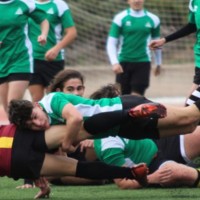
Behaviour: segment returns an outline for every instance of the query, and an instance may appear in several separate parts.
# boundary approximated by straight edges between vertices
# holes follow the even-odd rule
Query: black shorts
[[[167,160],[171,160],[175,161],[179,163],[186,164],[185,160],[183,158],[181,153],[180,142],[180,136],[170,136],[172,137],[162,138],[158,140],[155,140],[155,142],[157,145],[159,152],[161,152],[163,157]]]
[[[200,68],[196,67],[195,68],[195,74],[193,79],[193,83],[196,83],[194,84],[200,85]]]
[[[121,91],[123,95],[126,94],[131,94],[131,92],[135,92],[139,93],[143,95],[146,89],[148,88],[150,80],[150,75],[151,63],[149,62],[143,62],[133,63],[127,62],[123,62],[121,63],[120,63],[124,71],[123,73],[119,74],[117,74],[116,78],[116,82],[120,84],[121,88]]]
[[[153,102],[149,100],[142,96],[132,95],[124,95],[120,96],[120,97],[122,104],[123,110],[129,109],[137,106],[144,103],[148,103]]]
[[[45,156],[45,152],[49,151],[48,150],[48,149],[45,142],[44,131],[40,131],[24,130],[17,129],[16,132],[14,139],[12,150],[11,165],[11,177],[15,179],[25,178],[26,179],[36,179],[40,177],[40,173],[44,160]]]
[[[150,174],[154,173],[157,169],[158,170],[160,166],[164,163],[168,161],[168,160],[163,157],[162,153],[158,151],[158,152],[155,158],[153,159],[148,167],[149,169],[149,174]]]
[[[40,60],[34,59],[34,72],[35,73],[31,74],[30,85],[34,85],[38,84],[43,86],[46,87],[48,86],[56,74],[60,71],[64,69],[64,60],[58,61],[54,61],[48,62],[50,61]]]
[[[31,74],[29,73],[14,73],[10,74],[6,77],[0,78],[0,84],[2,84],[6,82],[17,81],[29,81],[30,79]]]

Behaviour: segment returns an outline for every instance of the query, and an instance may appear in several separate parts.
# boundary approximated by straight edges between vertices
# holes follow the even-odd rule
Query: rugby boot
[[[164,105],[163,105],[159,103],[143,103],[145,104],[141,104],[135,107],[130,109],[129,111],[129,115],[134,118],[138,118],[153,117],[162,118],[166,117],[167,113],[167,111]]]
[[[132,167],[132,173],[136,181],[138,181],[141,186],[147,186],[148,184],[147,177],[147,173],[148,175],[149,170],[145,163],[141,163],[141,164],[136,165]]]

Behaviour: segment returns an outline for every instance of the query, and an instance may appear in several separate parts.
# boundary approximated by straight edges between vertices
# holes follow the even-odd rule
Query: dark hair
[[[119,90],[115,84],[109,84],[107,85],[102,87],[90,95],[90,98],[93,99],[107,98],[111,98],[116,97],[120,95],[120,91]]]
[[[70,69],[67,69],[60,71],[54,78],[52,81],[51,85],[50,83],[50,92],[56,92],[57,87],[58,88],[62,91],[64,87],[64,83],[70,79],[75,78],[80,79],[83,85],[84,83],[84,76],[78,71]]]
[[[27,120],[29,120],[31,119],[32,109],[33,111],[33,106],[32,102],[31,102],[27,100],[11,100],[8,107],[8,117],[10,122],[16,125],[20,128],[28,128],[27,125]]]

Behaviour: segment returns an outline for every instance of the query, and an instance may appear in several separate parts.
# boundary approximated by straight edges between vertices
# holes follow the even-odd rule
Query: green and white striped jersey
[[[95,139],[94,142],[94,147],[98,158],[105,163],[120,166],[128,166],[130,167],[136,164],[144,162],[148,165],[150,164],[152,160],[155,156],[158,150],[156,145],[153,141],[149,139],[137,140],[131,140],[116,136],[117,137],[109,137],[101,139]]]
[[[44,97],[43,98],[39,103],[47,114],[48,114],[50,120],[50,124],[54,125],[57,124],[61,124],[66,123],[64,119],[62,117],[62,113],[64,106],[70,103],[80,112],[84,119],[84,120],[93,115],[96,114],[103,112],[107,112],[111,111],[122,110],[122,105],[121,100],[119,97],[113,98],[105,98],[97,100],[90,99],[71,94],[67,94],[60,92],[56,92],[48,94]]]
[[[148,44],[152,38],[160,38],[160,20],[157,16],[152,13],[145,10],[135,11],[130,8],[117,14],[114,18],[110,28],[109,37],[115,38],[119,40],[119,45],[118,58],[119,62],[146,62],[151,61],[151,56],[150,51],[148,47]]]

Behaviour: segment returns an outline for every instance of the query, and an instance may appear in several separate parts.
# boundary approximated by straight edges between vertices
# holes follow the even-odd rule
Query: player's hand
[[[80,151],[82,152],[85,150],[83,149],[90,148],[94,148],[94,140],[90,139],[86,139],[86,140],[81,141],[79,145],[80,147]]]
[[[45,35],[41,35],[39,36],[38,37],[38,42],[41,44],[39,45],[43,45],[42,46],[46,44],[47,40],[47,37]]]
[[[62,151],[67,153],[71,153],[75,152],[77,147],[73,146],[71,143],[63,142],[61,147]]]
[[[162,47],[166,41],[165,38],[160,38],[162,39],[153,40],[150,42],[149,47],[151,50],[155,50]]]
[[[17,185],[16,189],[25,189],[34,188],[35,186],[36,185],[29,184],[26,184],[18,186]]]
[[[161,71],[161,66],[160,65],[156,66],[156,68],[154,70],[154,75],[156,76],[160,75]]]
[[[112,71],[116,74],[118,74],[123,73],[123,69],[121,65],[118,63],[116,65],[115,63],[112,67]]]
[[[58,48],[54,47],[52,48],[46,52],[45,57],[45,58],[47,61],[51,61],[55,60],[58,55],[58,54],[60,50]]]

